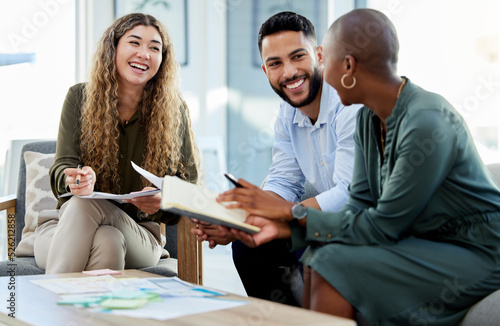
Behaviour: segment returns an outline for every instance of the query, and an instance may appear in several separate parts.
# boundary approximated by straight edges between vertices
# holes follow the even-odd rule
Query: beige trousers
[[[159,224],[151,221],[147,221],[138,223],[116,206],[106,200],[82,199],[74,196],[62,206],[57,216],[40,220],[35,233],[34,252],[37,265],[49,274],[108,268],[118,270],[122,270],[126,268],[140,268],[157,265],[162,251],[160,228]]]

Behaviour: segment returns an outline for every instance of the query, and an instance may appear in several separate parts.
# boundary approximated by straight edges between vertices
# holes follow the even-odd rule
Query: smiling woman
[[[113,193],[125,193],[152,189],[150,184],[133,171],[131,161],[159,176],[174,175],[191,182],[197,182],[199,162],[188,111],[178,90],[178,66],[169,37],[162,25],[152,16],[141,14],[131,14],[120,18],[106,30],[98,45],[94,58],[89,82],[78,84],[70,88],[63,106],[54,163],[50,171],[51,187],[56,196],[69,191],[74,195],[71,199],[64,198],[59,200],[60,216],[37,226],[34,249],[37,265],[48,273],[72,272],[104,268],[120,269],[129,268],[139,268],[156,265],[162,252],[159,221],[171,225],[178,222],[179,216],[160,211],[160,194],[145,196],[115,205],[103,200],[82,199],[77,196],[90,195],[94,190]],[[84,167],[80,169],[74,168],[79,164]]]
[[[157,29],[152,26],[147,26],[139,25],[130,30],[119,40],[116,51],[116,62],[118,74],[119,91],[127,93],[135,88],[140,96],[142,90],[150,79],[157,73],[159,66],[162,61],[162,41]],[[120,115],[125,107],[119,107]],[[135,102],[132,109],[137,107]]]

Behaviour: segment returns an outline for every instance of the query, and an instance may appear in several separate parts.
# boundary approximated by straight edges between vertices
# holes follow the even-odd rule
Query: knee
[[[258,248],[251,248],[245,245],[245,244],[238,240],[232,242],[232,255],[233,261],[237,269],[238,268],[244,268],[250,265],[254,265],[255,261],[255,254],[258,250]]]
[[[98,251],[108,257],[124,257],[126,250],[126,243],[124,235],[116,228],[108,225],[101,225],[96,231],[93,242],[92,247],[92,252]]]
[[[83,213],[87,211],[88,205],[88,201],[84,199],[80,198],[74,195],[70,200],[63,204],[60,210],[59,221],[65,220],[74,221],[79,218],[85,215]],[[69,217],[67,220],[65,217]]]

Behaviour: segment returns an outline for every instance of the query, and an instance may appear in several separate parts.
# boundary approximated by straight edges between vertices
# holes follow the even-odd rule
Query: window
[[[497,15],[500,10],[500,3],[492,0],[469,1],[465,0],[449,1],[424,0],[418,1],[385,0],[367,0],[367,7],[382,11],[388,15],[395,25],[400,42],[398,73],[408,77],[419,86],[442,95],[459,111],[467,123],[483,161],[487,164],[500,161],[500,151],[498,143],[500,132],[500,68],[499,63],[500,39],[500,26]]]
[[[8,8],[0,14],[0,76],[2,119],[0,119],[0,170],[4,171],[9,162],[5,162],[5,156],[13,139],[36,139],[57,138],[60,111],[68,88],[75,82],[75,1],[43,1],[29,0],[20,2],[8,2]],[[4,176],[0,185],[1,194],[13,193],[15,189],[6,189]],[[17,161],[17,156],[12,159]],[[0,175],[5,175],[3,171]]]
[[[58,0],[6,1],[0,15],[0,85],[0,105],[1,109],[0,130],[0,195],[15,194],[16,182],[8,179],[16,178],[19,157],[15,155],[9,160],[5,160],[7,152],[12,152],[10,146],[13,139],[56,139],[60,113],[67,90],[75,81],[75,2]],[[0,254],[0,258],[6,257],[5,242],[5,215],[0,217]]]

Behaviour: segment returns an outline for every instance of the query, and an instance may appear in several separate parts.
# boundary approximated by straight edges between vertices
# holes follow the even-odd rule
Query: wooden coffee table
[[[224,298],[249,301],[251,303],[234,308],[187,316],[171,320],[138,319],[134,318],[90,312],[85,309],[71,306],[61,306],[56,304],[59,296],[29,281],[39,279],[78,277],[86,277],[80,273],[70,273],[66,274],[22,276],[16,276],[13,281],[16,288],[15,319],[0,313],[0,324],[13,325],[48,325],[52,326],[63,325],[94,325],[118,325],[122,326],[133,325],[149,326],[162,325],[194,325],[198,326],[221,325],[246,325],[250,326],[257,325],[317,325],[350,326],[357,325],[354,321],[345,319],[255,298],[249,298],[230,294]],[[9,277],[0,277],[0,304],[8,304],[9,294],[8,286],[12,281]],[[151,278],[160,276],[136,270],[127,270],[115,277],[128,277]]]

